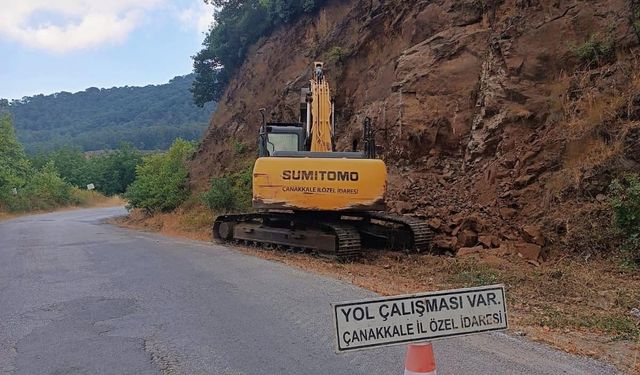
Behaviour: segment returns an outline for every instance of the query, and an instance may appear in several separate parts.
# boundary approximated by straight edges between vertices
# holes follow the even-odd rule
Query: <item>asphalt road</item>
[[[32,216],[0,222],[0,374],[332,374],[403,374],[404,347],[393,347],[336,355],[333,350],[329,302],[372,296],[370,292],[346,283],[304,272],[208,243],[175,239],[122,229],[103,223],[104,218],[124,214],[123,208],[81,210]],[[589,359],[572,356],[500,332],[434,342],[439,375],[488,374],[616,374],[612,367]]]

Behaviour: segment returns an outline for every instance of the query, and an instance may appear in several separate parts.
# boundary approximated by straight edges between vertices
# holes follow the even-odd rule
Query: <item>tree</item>
[[[188,175],[187,162],[195,152],[195,143],[177,139],[166,153],[149,155],[143,158],[143,162],[136,169],[136,178],[126,191],[125,197],[129,202],[130,207],[143,209],[148,212],[169,211],[179,206],[188,196],[187,179]]]
[[[72,198],[71,187],[58,173],[52,161],[45,162],[40,168],[32,168],[22,146],[16,138],[11,119],[8,114],[0,115],[0,209],[15,211],[19,211],[49,209],[57,206],[69,204]]]
[[[181,77],[176,77],[166,84],[141,87],[124,87],[105,89],[92,88],[76,93],[61,92],[50,95],[37,95],[13,101],[6,108],[13,116],[17,135],[28,153],[46,152],[70,145],[82,151],[114,149],[123,141],[130,143],[139,149],[152,150],[166,150],[176,138],[199,139],[207,126],[215,105],[211,103],[199,109],[193,102],[190,90],[195,76],[188,75]]]
[[[97,189],[106,195],[124,194],[127,189],[133,182],[136,176],[136,168],[142,161],[142,157],[139,151],[129,144],[123,142],[118,150],[101,155],[89,158],[83,184],[93,183]]]
[[[69,146],[66,146],[49,153],[40,152],[31,158],[31,162],[34,167],[38,169],[50,162],[52,162],[59,175],[69,183],[77,187],[83,187],[90,183],[87,168],[88,163],[86,158],[82,152],[77,148]]]
[[[12,189],[21,187],[25,184],[29,174],[31,166],[27,158],[22,145],[17,140],[10,116],[7,114],[0,114],[0,200],[6,200],[12,193]]]
[[[195,78],[191,90],[194,101],[199,107],[210,101],[217,101],[222,95],[230,79],[237,71],[244,61],[249,47],[262,37],[270,34],[276,27],[292,22],[304,14],[313,12],[325,0],[204,0],[220,8],[215,14],[215,25],[211,27],[203,42],[203,49],[193,57]]]

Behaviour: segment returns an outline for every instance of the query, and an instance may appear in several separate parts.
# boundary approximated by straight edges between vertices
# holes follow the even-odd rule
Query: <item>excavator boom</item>
[[[310,101],[311,107],[311,152],[329,152],[333,151],[332,139],[333,131],[331,122],[332,116],[332,106],[329,85],[324,76],[322,63],[316,62],[314,76],[310,83],[311,91]]]

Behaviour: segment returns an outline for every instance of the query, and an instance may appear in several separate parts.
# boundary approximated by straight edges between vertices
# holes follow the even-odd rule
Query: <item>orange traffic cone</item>
[[[436,365],[432,345],[431,343],[423,343],[421,344],[409,344],[408,346],[405,365],[405,375],[436,375]]]

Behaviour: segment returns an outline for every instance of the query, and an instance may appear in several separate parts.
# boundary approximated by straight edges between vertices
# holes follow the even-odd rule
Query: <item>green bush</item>
[[[27,206],[26,210],[46,210],[67,205],[71,203],[71,186],[63,179],[59,175],[53,163],[49,162],[40,169],[35,172],[29,180],[25,187],[18,196],[25,198]]]
[[[213,178],[211,181],[211,185],[210,189],[202,194],[202,200],[208,208],[215,212],[227,212],[235,210],[237,202],[233,187],[229,179],[225,177]]]
[[[48,210],[76,203],[72,195],[72,186],[60,177],[52,162],[49,162],[40,169],[33,172],[28,178],[24,186],[17,188],[17,194],[11,195],[4,201],[6,208],[10,211],[31,211]]]
[[[336,46],[335,46],[330,49],[329,49],[325,55],[325,61],[328,63],[334,63],[343,62],[344,59],[346,55],[346,53],[344,49],[340,47]]]
[[[246,144],[234,139],[232,142],[233,149],[235,154],[237,155],[241,155],[246,153],[247,149],[247,145]]]
[[[135,180],[128,188],[124,196],[129,202],[129,207],[143,209],[148,212],[169,211],[179,206],[188,196],[187,179],[188,175],[187,162],[195,151],[195,143],[177,138],[167,152],[160,154],[155,154],[144,157],[141,164],[136,167]]]
[[[589,39],[579,46],[574,46],[570,47],[571,52],[582,62],[589,65],[593,64],[597,65],[613,61],[615,59],[616,41],[613,32],[609,32],[604,36],[599,33],[592,34]]]
[[[245,170],[225,176],[211,179],[211,188],[201,195],[203,203],[212,211],[218,213],[224,213],[238,211],[246,211],[251,208],[252,192],[252,169],[245,169]]]
[[[612,198],[611,203],[614,213],[614,221],[617,228],[625,237],[626,241],[623,247],[636,261],[640,259],[640,176],[635,174],[630,174],[621,179],[617,179],[612,182],[611,187]]]

